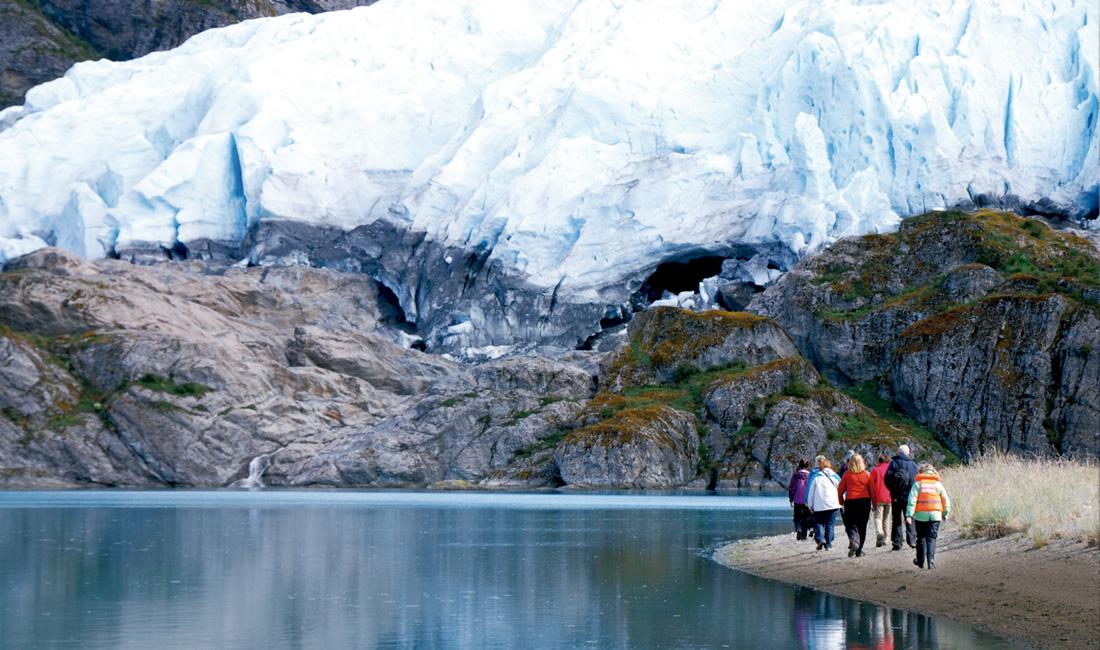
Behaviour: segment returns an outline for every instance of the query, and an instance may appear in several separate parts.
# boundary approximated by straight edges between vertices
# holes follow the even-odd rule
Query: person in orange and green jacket
[[[938,473],[930,463],[924,463],[920,467],[909,494],[906,512],[906,522],[912,524],[915,520],[916,536],[916,557],[913,563],[920,568],[932,569],[934,565],[935,547],[941,521],[947,520],[950,510],[950,500]]]

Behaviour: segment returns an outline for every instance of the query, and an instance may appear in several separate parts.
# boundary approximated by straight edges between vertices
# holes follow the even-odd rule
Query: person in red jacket
[[[886,454],[879,454],[878,459],[878,465],[870,471],[870,493],[872,501],[872,509],[874,529],[876,534],[876,547],[881,547],[885,545],[887,537],[890,533],[891,511],[891,495],[883,480],[890,463],[890,457]]]
[[[867,525],[872,505],[870,486],[871,475],[867,470],[865,461],[860,454],[854,454],[848,462],[848,468],[841,478],[837,489],[844,512],[845,529],[849,540],[849,557],[862,557],[866,534]]]

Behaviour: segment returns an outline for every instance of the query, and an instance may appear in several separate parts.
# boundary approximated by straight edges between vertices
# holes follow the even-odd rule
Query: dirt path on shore
[[[815,551],[813,541],[796,542],[793,534],[740,541],[716,550],[715,559],[725,565],[759,576],[811,587],[838,595],[955,620],[997,635],[1041,648],[1100,648],[1100,549],[1069,541],[1055,541],[1040,549],[1033,549],[1031,543],[1017,539],[981,540],[961,539],[952,525],[941,533],[934,571],[922,571],[912,564],[913,551],[890,552],[890,547],[874,548],[873,537],[864,558],[848,558],[842,530],[833,551]]]

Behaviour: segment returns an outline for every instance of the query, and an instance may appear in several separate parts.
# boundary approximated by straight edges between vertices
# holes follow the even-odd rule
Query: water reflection
[[[724,569],[708,559],[707,549],[729,538],[786,530],[787,514],[782,510],[571,509],[498,507],[450,508],[445,494],[431,508],[383,505],[367,501],[355,507],[285,506],[260,496],[246,507],[63,507],[7,508],[0,493],[0,636],[5,647],[127,647],[528,648],[868,647],[872,648],[1003,647],[996,640],[964,627],[771,582]]]
[[[793,591],[794,608],[792,623],[795,635],[802,643],[802,647],[811,649],[844,647],[861,650],[890,650],[906,648],[940,648],[941,642],[937,635],[937,620],[914,613],[846,599],[808,589],[795,587]],[[956,647],[960,641],[957,630],[950,629],[945,647]]]

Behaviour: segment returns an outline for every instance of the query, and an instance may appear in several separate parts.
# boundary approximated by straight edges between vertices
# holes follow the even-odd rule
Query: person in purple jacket
[[[793,507],[793,519],[797,540],[808,540],[808,533],[811,528],[812,513],[805,504],[806,492],[806,486],[809,475],[809,461],[801,458],[797,468],[790,478],[788,485],[789,502]]]

